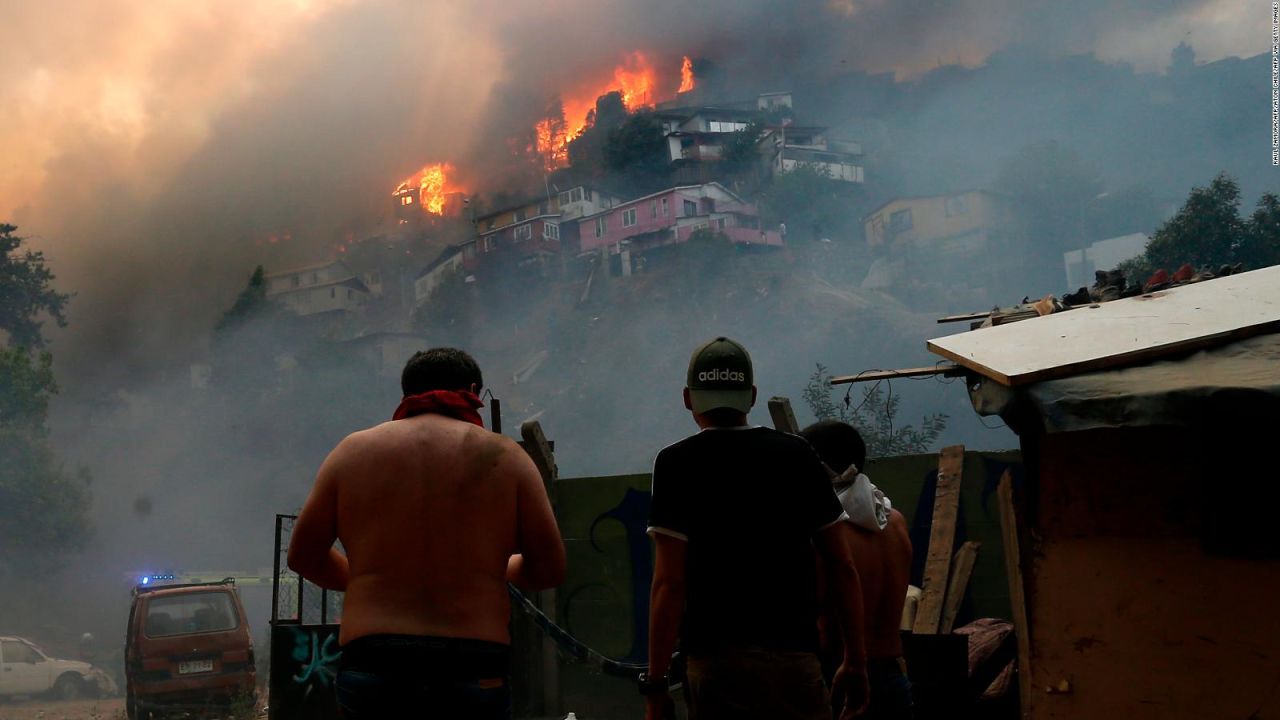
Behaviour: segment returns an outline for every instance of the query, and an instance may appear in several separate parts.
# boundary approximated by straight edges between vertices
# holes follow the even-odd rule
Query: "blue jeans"
[[[913,700],[911,683],[900,660],[894,659],[876,659],[868,662],[868,677],[870,688],[870,699],[868,709],[863,717],[873,720],[913,720]]]
[[[398,720],[402,718],[490,720],[510,720],[512,712],[509,680],[509,648],[505,645],[465,639],[410,636],[376,635],[359,638],[344,646],[335,685],[338,703],[345,720]]]

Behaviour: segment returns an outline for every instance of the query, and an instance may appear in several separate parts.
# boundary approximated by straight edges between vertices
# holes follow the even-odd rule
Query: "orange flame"
[[[652,104],[656,74],[649,60],[644,53],[636,51],[626,56],[621,64],[614,68],[612,79],[583,86],[570,93],[562,94],[562,105],[565,123],[560,127],[557,119],[549,118],[538,121],[535,126],[536,149],[548,171],[567,165],[567,147],[569,142],[581,135],[586,128],[586,116],[594,109],[597,98],[610,92],[620,92],[625,106],[632,111]]]
[[[684,56],[682,61],[681,74],[681,83],[678,89],[677,93],[683,93],[691,91],[695,88],[695,80],[693,72],[693,65],[691,60],[688,56]]]
[[[419,202],[424,211],[437,215],[443,215],[447,196],[453,192],[457,192],[457,188],[450,189],[447,178],[454,168],[450,163],[433,163],[425,166],[418,172],[399,184],[393,194],[399,196],[416,187],[418,192]]]

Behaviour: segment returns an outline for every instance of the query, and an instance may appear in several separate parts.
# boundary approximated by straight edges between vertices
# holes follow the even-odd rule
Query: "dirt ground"
[[[65,701],[43,700],[26,700],[12,701],[0,700],[0,720],[124,720],[124,698],[110,698],[108,699]]]

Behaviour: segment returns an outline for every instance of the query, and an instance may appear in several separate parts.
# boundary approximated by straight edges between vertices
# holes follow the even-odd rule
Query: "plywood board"
[[[957,445],[944,448],[939,455],[936,489],[930,535],[922,581],[922,594],[913,630],[917,634],[937,634],[940,623],[953,553],[956,523],[958,514],[965,446]]]
[[[944,603],[943,610],[938,632],[943,635],[951,633],[957,616],[963,603],[976,562],[981,543],[974,541],[966,541],[953,557],[953,565]]]
[[[1218,345],[1261,334],[1280,331],[1280,265],[1135,297],[1107,302],[1004,325],[985,328],[931,340],[927,347],[934,352],[1010,387],[1134,364]]]

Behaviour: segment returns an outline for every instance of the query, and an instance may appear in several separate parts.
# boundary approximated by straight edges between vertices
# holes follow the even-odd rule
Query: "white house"
[[[414,291],[415,307],[419,307],[426,303],[438,287],[449,277],[453,274],[463,272],[464,255],[460,246],[451,246],[440,253],[435,259],[416,275],[414,282]]]
[[[367,285],[339,259],[325,263],[267,275],[267,297],[283,304],[299,315],[304,316],[330,312],[351,312],[357,310],[371,294]]]

